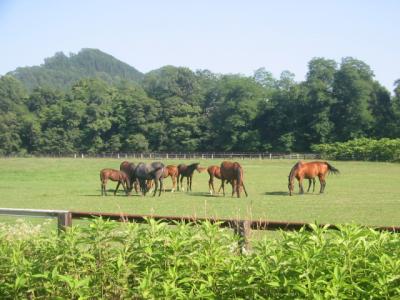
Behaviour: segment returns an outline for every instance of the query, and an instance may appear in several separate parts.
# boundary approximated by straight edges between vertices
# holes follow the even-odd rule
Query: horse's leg
[[[304,178],[300,178],[299,180],[299,184],[300,194],[304,194],[303,183],[302,185],[303,179]]]
[[[158,179],[155,178],[154,181],[154,185],[155,185],[153,194],[153,198],[155,196],[158,188]]]
[[[138,187],[140,190],[140,184],[138,180],[139,179],[136,179],[133,184],[136,194],[138,194]]]
[[[193,175],[190,175],[189,177],[189,181],[190,191],[192,191],[192,181]]]
[[[190,176],[185,177],[187,178],[187,192],[189,192],[190,186]]]
[[[316,179],[314,178],[312,179],[313,183],[313,194],[315,190],[315,187]]]
[[[115,196],[119,188],[119,186],[121,183],[121,182],[119,179],[116,187],[116,188],[114,192],[114,196]]]
[[[171,175],[172,183],[173,186],[171,192],[174,192],[176,188],[176,181],[177,179],[175,175]]]
[[[122,186],[126,195],[128,195],[128,189],[124,180],[122,180],[121,183]]]
[[[324,191],[326,185],[326,181],[325,180],[324,175],[320,175],[322,176],[319,176],[320,184],[320,193],[322,194]]]
[[[163,188],[163,179],[161,176],[159,180],[160,185],[159,192],[159,196],[161,196],[161,191]]]
[[[232,198],[234,195],[234,191],[235,193],[237,183],[235,182],[237,181],[233,180],[231,181],[232,189]]]
[[[219,188],[218,193],[219,194],[222,188],[222,183]]]
[[[224,179],[221,179],[221,183],[220,190],[222,187],[223,195],[224,196],[225,196],[224,185]]]
[[[307,194],[309,192],[311,187],[311,183],[312,179],[310,177],[308,180],[308,185]]]
[[[180,190],[183,191],[184,191],[183,182],[183,177],[184,179],[183,175],[180,175]],[[179,187],[179,183],[178,181],[178,185]]]
[[[209,182],[209,191],[211,195],[214,193],[215,193],[213,182],[213,175],[210,175]]]
[[[248,197],[248,194],[245,187],[244,183],[242,183],[242,186],[245,193],[246,197]]]

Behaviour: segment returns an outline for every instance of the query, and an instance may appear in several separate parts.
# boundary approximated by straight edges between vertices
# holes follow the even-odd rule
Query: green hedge
[[[354,226],[342,226],[340,231],[328,231],[313,225],[313,232],[281,233],[282,237],[254,242],[252,251],[244,255],[239,254],[236,247],[237,241],[230,230],[222,230],[218,226],[207,223],[194,226],[184,225],[170,226],[150,220],[146,226],[132,223],[119,224],[98,219],[86,227],[74,227],[63,235],[39,233],[16,234],[15,226],[12,233],[7,226],[0,226],[0,294],[2,299],[201,299],[387,299],[400,296],[400,238],[398,234],[382,233]]]
[[[330,144],[320,144],[312,146],[312,151],[319,153],[330,159],[341,160],[356,160],[379,161],[400,162],[400,139],[389,139],[385,138],[378,140],[364,138],[360,138],[341,143],[338,142]]]

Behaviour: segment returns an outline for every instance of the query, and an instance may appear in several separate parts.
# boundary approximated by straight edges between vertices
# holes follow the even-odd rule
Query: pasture
[[[352,223],[372,225],[400,226],[400,164],[365,162],[349,162],[329,161],[332,165],[340,170],[341,175],[328,175],[325,193],[320,196],[318,179],[315,192],[299,195],[296,180],[294,195],[290,197],[287,189],[289,171],[296,161],[292,160],[239,160],[244,169],[244,181],[249,197],[231,198],[231,186],[226,186],[226,196],[210,196],[208,190],[208,172],[194,174],[192,192],[168,192],[172,185],[171,178],[166,178],[164,184],[167,192],[156,198],[149,195],[142,197],[133,193],[127,198],[121,189],[115,197],[111,195],[117,183],[108,182],[108,197],[101,197],[99,171],[104,168],[118,168],[123,159],[110,159],[2,158],[0,162],[0,207],[48,209],[57,209],[142,214],[185,216],[263,219],[278,221],[289,221],[331,223]],[[219,165],[222,160],[203,160],[164,160],[163,164],[172,164],[200,162],[200,166]],[[217,190],[221,181],[216,179],[215,185]],[[309,183],[304,182],[305,190]],[[138,160],[129,159],[137,164]],[[186,178],[183,184],[186,188]]]

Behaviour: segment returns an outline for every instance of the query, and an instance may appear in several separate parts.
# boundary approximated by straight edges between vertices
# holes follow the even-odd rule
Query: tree
[[[373,73],[368,65],[361,61],[350,57],[343,58],[340,68],[336,74],[333,89],[336,101],[332,108],[332,116],[331,120],[335,125],[334,129],[335,135],[335,139],[339,141],[345,141],[360,137],[368,136],[371,132],[373,124],[373,117],[369,109],[370,97],[372,93],[373,79]]]

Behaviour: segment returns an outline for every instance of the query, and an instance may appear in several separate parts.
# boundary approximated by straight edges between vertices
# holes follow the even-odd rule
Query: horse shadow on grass
[[[286,191],[274,191],[270,192],[265,192],[264,195],[273,196],[281,196],[288,195],[288,192]]]
[[[207,192],[184,192],[188,195],[198,197],[210,197],[215,198],[220,197],[223,195],[221,194],[211,194]]]

